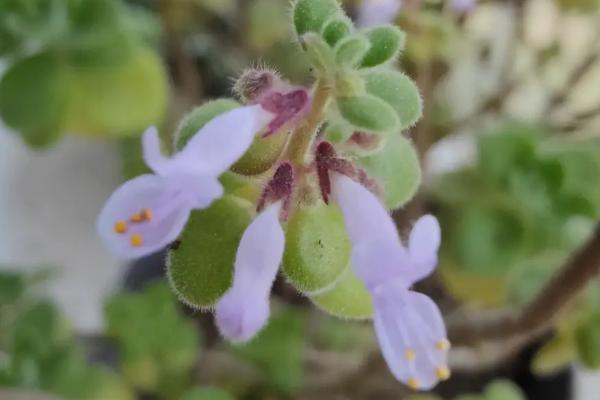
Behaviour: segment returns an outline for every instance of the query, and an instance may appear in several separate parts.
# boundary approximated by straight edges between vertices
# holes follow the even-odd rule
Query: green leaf
[[[55,142],[60,136],[64,128],[67,104],[69,97],[69,81],[67,72],[64,65],[59,56],[51,53],[43,53],[23,59],[10,66],[0,81],[0,115],[6,124],[20,132],[27,143],[34,147],[45,147]]]
[[[168,270],[168,276],[174,289],[182,301],[193,307],[207,307],[213,305],[216,301],[229,287],[231,282],[235,256],[240,239],[252,216],[251,204],[246,201],[230,196],[226,196],[214,202],[207,210],[193,211],[191,216],[180,238],[180,243],[178,248],[169,252],[167,260]]]
[[[392,106],[398,115],[402,129],[406,129],[414,125],[422,117],[422,100],[418,89],[415,83],[407,76],[399,71],[389,70],[382,70],[378,71],[370,71],[363,76],[365,80],[367,92],[382,99]]]
[[[321,34],[324,40],[331,46],[335,46],[338,41],[347,36],[353,31],[353,25],[351,20],[346,16],[335,16],[327,21],[324,25]]]
[[[292,283],[302,292],[313,292],[324,288],[332,284],[345,270],[349,262],[351,247],[341,212],[337,206],[329,205],[320,202],[314,206],[298,208],[287,222],[285,250],[283,258],[283,270]]]
[[[336,45],[334,50],[336,63],[339,65],[347,67],[354,67],[358,65],[369,49],[370,43],[363,35],[355,34],[354,35],[348,36],[340,40]]]
[[[288,309],[272,315],[266,328],[261,331],[257,337],[245,345],[233,347],[234,354],[249,361],[259,367],[263,373],[270,386],[282,392],[290,392],[301,387],[303,378],[303,368],[302,357],[304,349],[304,316],[301,312]]]
[[[351,126],[344,122],[332,123],[330,122],[326,128],[324,133],[324,137],[329,141],[337,144],[342,143],[346,141],[351,137],[355,130]]]
[[[150,125],[161,123],[166,110],[168,83],[166,72],[159,57],[149,49],[139,48],[127,63],[94,68],[86,67],[72,68],[71,73],[73,90],[69,107],[68,130],[82,135],[115,136],[119,137],[135,135]]]
[[[490,384],[486,387],[485,394],[485,400],[526,400],[525,396],[518,386],[510,381],[506,380],[496,380]]]
[[[379,133],[399,130],[400,122],[398,116],[392,107],[384,101],[374,96],[367,95],[348,97],[337,98],[337,104],[342,116],[349,123],[358,129],[367,131],[369,133]]]
[[[335,64],[335,59],[333,51],[325,41],[317,34],[309,32],[303,35],[301,39],[304,50],[305,49],[307,57],[312,65],[321,72],[326,72],[332,70]]]
[[[401,207],[415,195],[421,183],[421,171],[418,156],[410,141],[400,134],[396,134],[389,137],[384,147],[380,152],[358,160],[359,164],[363,167],[371,178],[375,178],[383,191],[385,204],[388,209],[395,209]]]
[[[573,334],[570,330],[566,332],[560,332],[553,338],[542,346],[537,352],[532,361],[531,366],[532,372],[539,376],[552,376],[568,366],[576,358],[577,354]]]
[[[339,4],[337,0],[297,0],[293,6],[293,21],[296,32],[298,36],[302,35],[307,32],[314,32],[319,33],[327,20],[337,15],[343,15]]]
[[[179,400],[235,400],[234,397],[227,392],[219,388],[213,387],[197,387],[199,388],[194,388],[185,393],[185,395]]]
[[[254,140],[252,145],[247,151],[231,168],[232,171],[244,175],[257,175],[267,171],[278,161],[281,154],[288,139],[288,134],[281,132],[269,136],[265,138],[258,135]]]
[[[600,369],[600,315],[597,314],[590,317],[579,326],[577,328],[575,334],[575,339],[579,357],[586,367],[594,369]]]
[[[394,59],[404,47],[405,39],[406,34],[397,28],[397,27],[389,25],[383,25],[385,26],[376,27],[366,32],[367,38],[371,41],[371,46],[368,52],[362,61],[362,67],[374,67]]]
[[[176,131],[176,149],[181,150],[194,135],[208,122],[219,115],[232,110],[240,106],[238,102],[232,99],[227,98],[223,98],[206,102],[193,110],[182,119]]]
[[[332,288],[321,293],[310,297],[314,304],[324,311],[337,317],[347,319],[366,319],[371,317],[373,312],[373,304],[369,293],[364,285],[356,276],[350,266],[347,269]]]
[[[122,370],[130,383],[143,390],[158,391],[171,394],[171,398],[186,386],[186,382],[199,350],[199,338],[197,329],[192,322],[181,314],[175,297],[166,282],[161,281],[146,287],[142,293],[120,294],[111,298],[105,307],[105,314],[108,336],[114,339],[119,347],[122,363]]]

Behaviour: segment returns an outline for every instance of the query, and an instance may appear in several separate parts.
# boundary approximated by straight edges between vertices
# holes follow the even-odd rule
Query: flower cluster
[[[323,309],[350,317],[371,316],[382,352],[394,376],[416,391],[430,389],[441,380],[448,379],[447,354],[450,347],[440,311],[428,296],[410,290],[414,283],[430,275],[436,266],[441,234],[436,218],[429,215],[420,218],[414,225],[406,246],[402,243],[388,210],[408,201],[419,183],[418,162],[410,142],[398,131],[413,124],[420,114],[420,97],[412,81],[398,71],[383,68],[369,69],[392,61],[401,47],[402,34],[393,27],[380,27],[365,33],[353,32],[335,0],[298,0],[294,6],[294,22],[299,38],[316,67],[317,81],[313,89],[292,85],[267,69],[249,69],[238,80],[234,89],[244,104],[233,101],[207,103],[199,108],[180,131],[194,129],[171,158],[162,154],[157,129],[149,128],[143,135],[143,159],[153,172],[127,181],[110,197],[98,218],[97,229],[112,252],[126,259],[158,252],[180,237],[181,247],[170,250],[169,271],[174,290],[190,305],[214,308],[216,325],[223,336],[233,342],[246,342],[258,334],[268,321],[270,289],[281,268],[293,284]],[[225,182],[241,161],[267,164],[266,169],[251,169],[234,189]],[[345,306],[341,312],[336,304],[348,302],[340,293],[365,293],[365,311],[352,314]],[[238,209],[236,225],[222,217],[226,197]],[[244,204],[251,204],[256,212],[237,235],[231,235],[247,213]],[[218,228],[227,232],[227,238],[199,234]],[[337,291],[342,285],[353,285],[351,290]],[[203,241],[187,245],[200,236]]]

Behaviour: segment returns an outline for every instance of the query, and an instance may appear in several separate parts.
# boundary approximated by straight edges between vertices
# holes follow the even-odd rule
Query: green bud
[[[338,98],[337,102],[340,112],[344,119],[359,130],[364,130],[370,133],[378,133],[395,131],[399,130],[400,122],[396,112],[388,103],[374,96],[368,95],[361,95],[363,96],[345,97]]]
[[[348,17],[344,16],[335,16],[327,21],[324,25],[321,34],[327,43],[331,46],[335,46],[338,41],[347,36],[352,32],[353,28],[352,21]]]
[[[319,33],[327,20],[336,15],[343,15],[339,4],[337,0],[297,0],[293,6],[293,21],[296,32],[298,36],[302,35],[307,32],[314,32]]]
[[[380,152],[364,158],[359,159],[359,163],[366,171],[370,177],[375,178],[383,192],[384,196],[385,204],[388,209],[396,209],[402,206],[414,196],[420,185],[421,181],[421,170],[418,156],[410,141],[400,134],[394,134],[389,137],[384,147]]]
[[[286,243],[283,261],[283,270],[294,285],[302,292],[314,292],[322,289],[332,284],[347,267],[350,257],[351,247],[341,212],[337,206],[318,203],[316,206],[298,208],[289,220],[286,229]]]
[[[321,72],[332,70],[335,63],[334,53],[327,43],[317,34],[309,32],[303,35],[301,40],[304,48],[312,65]]]
[[[409,77],[399,71],[387,70],[371,71],[363,76],[366,84],[366,89],[368,93],[378,97],[385,101],[393,107],[398,115],[400,120],[401,128],[405,129],[414,125],[422,117],[422,100],[416,85]]]
[[[69,91],[68,73],[65,69],[58,56],[48,53],[42,53],[19,61],[10,66],[0,81],[0,115],[6,124],[19,131],[27,143],[34,147],[43,147],[54,143],[60,136],[64,127]]]
[[[219,115],[232,110],[240,106],[238,102],[232,99],[225,98],[209,101],[197,107],[183,118],[177,129],[176,136],[176,149],[181,150],[194,135],[206,124],[211,120]]]
[[[351,319],[366,319],[371,317],[373,312],[373,305],[371,297],[365,286],[356,276],[349,266],[332,288],[317,295],[311,296],[312,302],[324,311],[340,318]]]
[[[389,25],[387,25],[374,28],[365,33],[372,45],[362,61],[362,67],[373,67],[382,64],[395,58],[404,47],[405,39],[405,33],[400,30],[396,27]]]
[[[335,47],[335,59],[337,64],[348,67],[354,67],[359,64],[369,49],[370,43],[363,35],[355,34],[340,40]]]
[[[167,259],[167,273],[173,288],[183,302],[193,307],[207,307],[213,305],[216,301],[229,287],[231,283],[236,251],[243,233],[251,219],[252,212],[250,202],[229,196],[225,196],[214,203],[207,209],[203,210],[193,211],[189,220],[180,238],[180,242],[177,248],[170,250]]]
[[[242,175],[256,175],[267,171],[279,158],[288,139],[288,135],[284,133],[278,133],[265,138],[257,136],[252,145],[243,156],[232,166],[231,170]]]

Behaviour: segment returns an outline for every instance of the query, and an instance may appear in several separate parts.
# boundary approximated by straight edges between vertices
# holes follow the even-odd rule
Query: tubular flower
[[[217,178],[242,156],[251,145],[256,134],[266,128],[274,116],[258,105],[239,107],[216,117],[199,130],[181,151],[169,158],[162,154],[157,130],[153,126],[147,129],[142,138],[144,160],[154,173],[142,175],[126,182],[109,197],[97,220],[97,230],[109,249],[116,255],[123,258],[132,258],[144,256],[160,250],[178,237],[186,223],[192,209],[204,209],[223,194],[223,189]]]
[[[436,267],[441,235],[439,225],[435,217],[428,215],[421,217],[415,224],[410,235],[407,248],[402,244],[392,219],[376,197],[366,188],[344,175],[333,173],[331,182],[332,198],[341,208],[348,233],[352,243],[352,263],[355,273],[365,284],[372,296],[374,304],[374,328],[384,357],[391,371],[396,378],[415,390],[428,390],[441,381],[449,378],[450,372],[447,366],[447,354],[450,344],[446,337],[446,329],[439,309],[428,296],[409,290],[413,284],[429,275]]]
[[[269,294],[283,256],[285,239],[283,230],[279,222],[282,202],[278,201],[266,207],[253,221],[244,232],[236,254],[233,284],[216,305],[215,316],[217,327],[223,336],[233,342],[243,342],[252,338],[262,329],[269,317]]]

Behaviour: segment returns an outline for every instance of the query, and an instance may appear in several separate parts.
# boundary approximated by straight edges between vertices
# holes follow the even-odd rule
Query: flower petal
[[[255,336],[265,324],[269,315],[269,294],[283,255],[285,237],[279,221],[281,202],[277,202],[269,206],[255,218],[243,234],[236,256],[233,285],[217,303],[215,315],[217,326],[222,335],[233,342],[244,342]]]
[[[449,378],[449,371],[447,367],[447,353],[449,346],[443,321],[437,306],[426,296],[422,294],[405,290],[393,284],[387,284],[374,291],[375,308],[374,319],[375,331],[384,357],[391,371],[397,379],[416,390],[429,390],[441,380]]]
[[[364,28],[390,23],[392,22],[401,9],[403,1],[401,0],[362,0],[358,13],[357,22],[357,26]]]
[[[252,105],[237,108],[220,115],[210,121],[191,138],[183,150],[174,157],[178,169],[188,171],[192,173],[211,174],[216,176],[220,175],[228,169],[246,152],[251,145],[256,134],[263,130],[274,116],[270,113],[262,109],[261,105]]]
[[[345,225],[352,243],[352,260],[355,271],[368,287],[380,284],[390,279],[397,278],[404,270],[402,266],[406,266],[408,261],[406,251],[402,245],[393,220],[379,200],[365,187],[344,175],[333,173],[332,178],[332,197],[340,207],[344,216]]]
[[[161,149],[159,136],[156,127],[152,126],[147,128],[142,137],[143,158],[148,167],[152,169],[156,174],[165,175],[169,170],[170,159],[162,154]]]
[[[146,174],[133,179],[120,186],[111,196],[100,213],[97,220],[97,230],[101,237],[112,252],[120,258],[135,258],[150,254],[160,250],[178,237],[188,218],[191,208],[188,196],[182,195],[182,191],[168,179],[155,175]]]
[[[425,215],[418,220],[413,227],[409,237],[408,249],[411,261],[412,261],[408,279],[411,284],[426,277],[434,270],[437,265],[437,255],[441,241],[441,231],[440,226],[436,218],[431,215]]]

